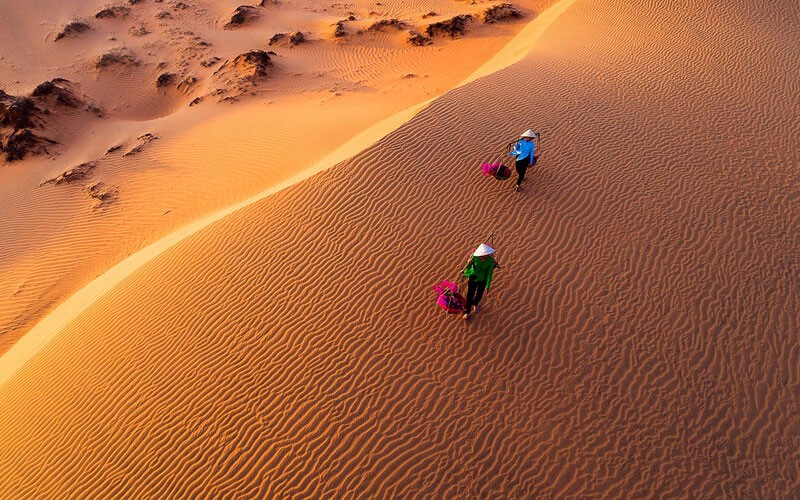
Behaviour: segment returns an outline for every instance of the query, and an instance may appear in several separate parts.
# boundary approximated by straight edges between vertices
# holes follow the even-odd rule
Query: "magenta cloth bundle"
[[[484,176],[495,176],[497,172],[504,165],[499,163],[484,163],[482,166],[482,171]]]
[[[440,283],[432,287],[434,291],[441,295],[451,293],[458,293],[458,285],[448,280],[445,280]]]
[[[458,291],[458,284],[445,280],[431,288],[439,294],[437,301],[437,305],[449,314],[456,314],[462,312],[466,302],[466,300]]]

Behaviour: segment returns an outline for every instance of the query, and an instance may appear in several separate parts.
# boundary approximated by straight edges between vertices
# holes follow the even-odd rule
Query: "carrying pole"
[[[512,152],[514,143],[516,142],[511,142],[505,146],[502,150],[500,154],[500,159],[496,162],[504,165],[506,161],[509,156],[513,156],[510,153]]]
[[[541,156],[542,152],[542,141],[541,134],[540,132],[536,132],[537,140],[537,145],[539,152],[539,156]]]
[[[487,244],[488,244],[491,246],[493,246],[493,239],[495,234],[494,230],[489,236]],[[501,268],[501,266],[495,261],[495,263],[497,268]]]

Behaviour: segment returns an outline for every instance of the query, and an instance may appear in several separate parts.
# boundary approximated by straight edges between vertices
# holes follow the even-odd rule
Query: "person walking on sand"
[[[463,276],[468,278],[468,289],[466,303],[463,316],[465,320],[470,318],[473,306],[477,314],[478,305],[485,291],[489,289],[494,269],[500,267],[495,260],[493,256],[495,250],[486,244],[480,244],[470,258],[463,272]]]
[[[527,170],[529,166],[533,166],[537,162],[537,157],[535,154],[536,144],[534,141],[538,134],[531,129],[529,129],[522,133],[519,140],[515,143],[513,148],[509,155],[516,157],[516,169],[518,176],[515,187],[515,191],[521,191],[521,184],[524,179]]]

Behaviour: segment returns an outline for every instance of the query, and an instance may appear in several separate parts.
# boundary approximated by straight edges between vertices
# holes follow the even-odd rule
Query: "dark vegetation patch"
[[[158,77],[156,81],[156,85],[158,88],[162,88],[172,84],[175,80],[177,76],[175,73],[164,72]]]
[[[458,15],[447,20],[434,23],[431,24],[426,27],[425,32],[429,37],[447,35],[453,38],[464,35],[465,33],[467,24],[474,19],[472,15]]]
[[[0,127],[5,128],[10,128],[16,130],[35,127],[34,119],[40,111],[33,99],[26,97],[17,97],[8,95],[3,92],[0,96]]]
[[[70,183],[82,180],[89,176],[98,163],[95,161],[87,162],[71,168],[59,175],[42,183],[42,185],[49,184],[59,185],[65,183],[69,184]]]
[[[68,80],[57,78],[38,85],[29,96],[12,96],[0,90],[0,150],[8,162],[24,159],[29,154],[49,154],[48,147],[57,143],[53,140],[34,133],[33,129],[42,128],[46,122],[46,118],[59,108],[78,108],[85,103],[70,89]],[[86,106],[87,111],[100,115],[100,110],[92,106]]]
[[[267,68],[272,66],[271,58],[267,52],[260,50],[253,50],[239,55],[233,60],[232,65],[241,76],[250,78],[263,77],[267,75]]]
[[[392,19],[388,19],[380,20],[376,22],[369,26],[366,30],[368,32],[382,32],[388,29],[404,30],[408,25],[404,22],[394,18]]]
[[[271,37],[268,43],[271,46],[277,44],[286,44],[290,46],[296,46],[306,41],[305,35],[302,32],[298,31],[292,34],[282,33],[277,33]]]
[[[346,36],[347,32],[345,28],[345,22],[344,20],[342,21],[338,21],[335,25],[333,36],[336,38],[342,38]]]
[[[104,9],[100,11],[95,14],[95,18],[100,19],[109,19],[119,17],[126,17],[130,12],[130,8],[125,6],[112,6]]]
[[[201,66],[205,67],[209,67],[214,65],[218,63],[221,59],[218,57],[215,56],[208,58],[200,61]]]
[[[124,65],[122,66],[131,65],[136,66],[140,64],[140,61],[128,49],[122,48],[116,48],[99,56],[95,62],[95,67],[98,69],[103,69],[113,65]]]
[[[139,144],[130,150],[123,154],[123,157],[128,157],[141,152],[145,145],[159,138],[153,134],[149,133],[145,133],[137,138]]]
[[[75,36],[78,34],[83,33],[90,30],[91,28],[88,23],[83,21],[75,20],[66,25],[56,34],[54,38],[54,42],[58,41],[64,38]]]
[[[111,202],[118,197],[118,190],[113,187],[108,187],[101,181],[97,181],[86,186],[84,190],[89,196],[98,201],[94,208],[98,208]]]
[[[10,162],[24,159],[26,155],[31,154],[37,155],[48,154],[48,145],[57,144],[54,141],[35,134],[28,128],[14,131],[9,134],[0,133],[0,152],[4,153],[6,161]]]
[[[409,36],[407,40],[411,45],[420,46],[428,45],[432,43],[431,38],[420,33],[416,32],[409,32]]]
[[[150,33],[146,26],[142,25],[138,25],[140,26],[132,26],[128,31],[131,35],[135,37],[139,37],[144,36]]]
[[[518,19],[522,17],[522,13],[510,3],[504,3],[489,8],[483,12],[482,17],[484,23],[491,24],[498,22],[509,21]]]
[[[258,12],[255,7],[243,5],[236,8],[228,23],[224,25],[224,29],[234,29],[240,27],[258,17]]]
[[[83,104],[81,100],[67,86],[69,82],[65,79],[57,78],[38,85],[31,94],[34,97],[43,97],[55,99],[55,104],[63,105],[74,108],[78,107]]]

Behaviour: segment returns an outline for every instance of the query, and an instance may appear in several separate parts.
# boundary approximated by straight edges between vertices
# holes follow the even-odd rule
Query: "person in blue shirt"
[[[516,169],[518,176],[516,183],[515,190],[520,192],[522,180],[523,181],[528,167],[534,165],[538,159],[535,153],[536,145],[533,139],[538,136],[531,128],[522,133],[519,140],[515,143],[513,148],[509,155],[516,157]]]

